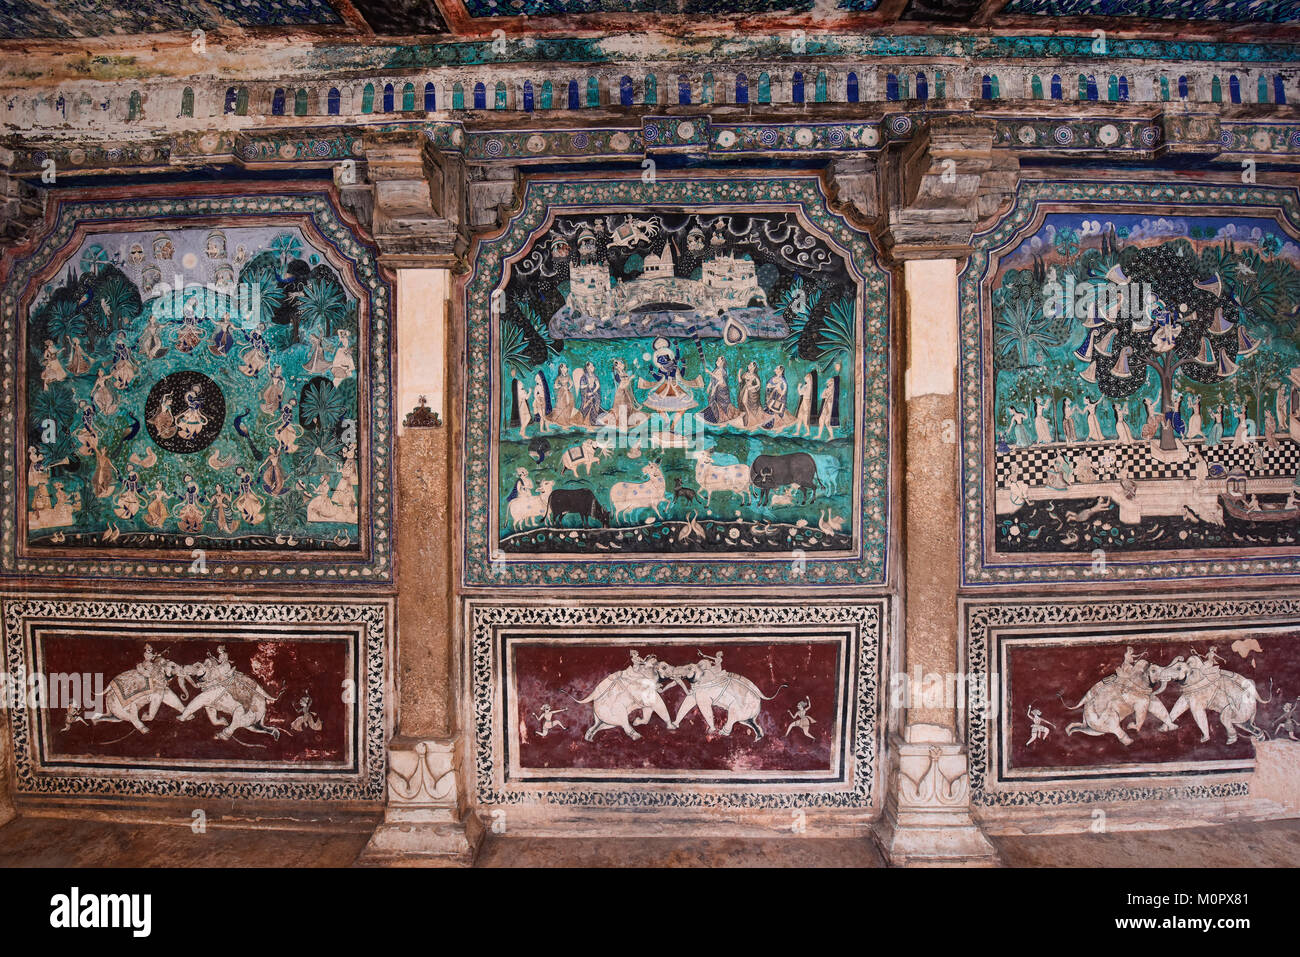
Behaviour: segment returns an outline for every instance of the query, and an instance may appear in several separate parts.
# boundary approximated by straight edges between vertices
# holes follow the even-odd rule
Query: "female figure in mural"
[[[1211,411],[1211,424],[1206,431],[1204,444],[1206,448],[1218,447],[1222,443],[1223,433],[1223,406],[1219,405]]]
[[[834,430],[839,424],[839,374],[841,367],[838,362],[835,366],[836,375],[829,378],[821,390],[820,399],[819,426],[815,437],[820,439],[825,430],[830,440],[835,440]]]
[[[344,475],[339,481],[330,499],[338,509],[338,514],[342,517],[338,520],[347,523],[355,523],[357,519],[357,503],[353,484]]]
[[[314,332],[309,335],[309,357],[303,367],[306,372],[312,375],[319,375],[330,370],[330,363],[325,359],[323,342],[319,334]]]
[[[775,368],[773,375],[767,382],[765,388],[765,408],[771,418],[763,427],[779,433],[790,426],[795,421],[788,411],[788,385],[782,364]]]
[[[282,365],[276,365],[270,375],[270,380],[260,393],[261,403],[260,408],[262,412],[268,415],[275,415],[279,413],[281,404],[285,389],[285,379]]]
[[[136,342],[136,347],[146,359],[155,359],[165,354],[168,350],[163,344],[161,335],[162,327],[156,315],[151,311],[146,324]]]
[[[160,439],[168,439],[176,435],[177,431],[176,420],[172,409],[173,397],[170,392],[161,397],[158,411],[148,419]]]
[[[589,426],[598,426],[605,420],[606,414],[602,400],[602,387],[593,362],[588,361],[583,368],[581,378],[578,384],[581,403],[580,410],[582,420]]]
[[[53,506],[50,496],[49,486],[46,484],[42,484],[35,487],[31,504],[30,509],[34,514],[33,519],[39,519],[40,513],[52,510]]]
[[[345,482],[350,485],[357,485],[359,481],[356,459],[356,445],[352,443],[344,446],[342,450],[342,464],[340,468],[340,475]]]
[[[1264,414],[1265,429],[1264,432],[1264,441],[1266,446],[1271,449],[1275,449],[1279,447],[1279,443],[1276,435],[1276,421],[1271,411],[1266,410]]]
[[[535,375],[532,396],[532,417],[539,421],[539,432],[551,431],[549,417],[552,410],[552,404],[549,386],[541,371],[537,371]]]
[[[1097,475],[1092,463],[1091,456],[1085,451],[1080,451],[1075,458],[1074,463],[1075,480],[1079,483],[1089,483],[1097,481]]]
[[[133,519],[142,507],[142,503],[140,495],[142,488],[139,476],[135,469],[129,469],[126,477],[123,482],[122,490],[114,501],[114,513],[120,518],[127,520]]]
[[[35,446],[29,446],[28,453],[27,487],[34,488],[49,481],[49,471],[43,464],[40,454]]]
[[[241,360],[240,371],[250,377],[256,377],[267,364],[269,357],[269,345],[266,341],[264,335],[265,327],[263,323],[258,323],[256,327],[246,333],[246,339],[248,343],[241,351]]]
[[[1286,384],[1284,383],[1279,386],[1275,395],[1275,424],[1278,436],[1289,436],[1290,423],[1288,411],[1289,407]]]
[[[264,501],[253,489],[253,475],[242,466],[238,466],[235,471],[239,481],[239,493],[236,497],[234,503],[245,523],[251,525],[261,524],[265,518],[263,511]]]
[[[283,466],[280,459],[284,450],[283,446],[277,443],[270,449],[266,458],[259,468],[258,479],[261,486],[269,494],[278,496],[285,490],[286,478]]]
[[[1131,444],[1134,440],[1133,436],[1127,421],[1127,417],[1129,410],[1127,404],[1111,403],[1114,411],[1116,420],[1116,440],[1122,444]]]
[[[106,415],[111,415],[118,409],[118,398],[105,371],[101,368],[98,372],[96,382],[90,393],[91,400],[99,413]]]
[[[238,529],[239,521],[236,511],[232,506],[232,498],[229,492],[225,492],[223,484],[217,484],[211,498],[212,511],[218,528],[223,534],[232,534]]]
[[[103,448],[97,446],[95,450],[96,460],[96,466],[91,478],[91,486],[97,498],[105,498],[112,494],[116,486],[117,476],[116,469]]]
[[[739,412],[732,404],[729,380],[725,356],[719,356],[709,374],[706,390],[706,407],[700,415],[707,422],[714,425],[723,425],[736,418]]]
[[[813,398],[812,394],[815,388],[813,372],[809,372],[802,379],[797,391],[800,398],[795,413],[795,425],[793,433],[797,437],[802,429],[804,436],[812,436],[811,417]]]
[[[760,379],[757,373],[756,363],[751,361],[739,377],[738,386],[738,394],[741,417],[745,429],[756,429],[766,420],[767,416],[760,400]]]
[[[561,363],[555,380],[554,405],[553,411],[549,418],[549,423],[563,428],[583,423],[577,411],[573,379],[566,363]]]
[[[1191,412],[1188,419],[1188,426],[1183,437],[1188,440],[1202,438],[1203,421],[1201,411],[1201,398],[1194,393],[1189,399]]]
[[[1141,440],[1149,440],[1155,437],[1161,421],[1163,417],[1158,409],[1157,402],[1150,398],[1144,398],[1145,418],[1140,434]]]
[[[1051,424],[1046,415],[1046,411],[1048,407],[1048,400],[1044,397],[1034,397],[1035,408],[1034,425],[1036,441],[1041,444],[1050,444],[1053,438]]]
[[[62,381],[67,378],[67,373],[60,359],[60,351],[55,345],[53,340],[47,339],[43,353],[41,378],[43,385],[43,390],[48,389],[49,385],[55,382]]]
[[[1193,477],[1199,483],[1205,482],[1208,478],[1208,464],[1198,447],[1194,446],[1189,446],[1189,459],[1192,463]]]
[[[1064,441],[1068,444],[1075,444],[1077,441],[1077,430],[1076,423],[1074,419],[1075,407],[1071,398],[1067,397],[1063,400],[1062,415],[1062,424],[1064,435]]]
[[[71,376],[79,376],[87,374],[90,370],[93,363],[82,347],[79,337],[69,337],[69,356],[67,366],[67,370]]]
[[[98,446],[98,433],[95,427],[95,412],[93,407],[83,399],[78,402],[79,407],[81,424],[73,433],[73,437],[79,441],[78,456],[89,456]]]
[[[186,473],[184,480],[182,503],[176,513],[178,520],[178,526],[181,531],[194,534],[202,532],[203,528],[205,512],[201,504],[205,502],[199,488],[192,475]]]
[[[150,494],[151,501],[146,510],[145,519],[146,523],[156,529],[161,529],[169,516],[169,510],[166,503],[172,498],[163,487],[161,480],[158,480]]]
[[[1046,484],[1054,490],[1063,491],[1068,489],[1076,480],[1075,470],[1072,461],[1062,452],[1057,453],[1045,478]]]
[[[334,384],[337,388],[345,380],[353,375],[355,370],[355,362],[350,351],[348,330],[340,329],[337,334],[339,344],[332,359],[330,368]]]
[[[632,377],[627,371],[625,363],[622,359],[614,359],[612,365],[612,375],[615,387],[610,416],[616,424],[636,425],[645,420],[646,416],[642,411],[632,389]]]
[[[225,357],[234,346],[233,323],[228,315],[222,315],[215,322],[211,341],[207,349],[213,356]]]
[[[1248,445],[1256,433],[1255,422],[1247,416],[1244,403],[1233,403],[1231,409],[1236,421],[1236,425],[1231,443],[1231,447],[1242,447]]]
[[[1027,447],[1033,444],[1034,438],[1026,424],[1027,413],[1019,410],[1014,407],[1008,406],[1008,415],[1010,423],[1010,432],[1014,445],[1021,447]]]
[[[513,406],[509,424],[517,425],[520,438],[526,437],[526,431],[532,420],[529,402],[529,393],[523,382],[518,379],[512,371],[511,378],[511,393],[513,400]]]
[[[302,433],[301,427],[292,421],[297,402],[295,398],[291,400],[280,408],[277,420],[268,427],[268,431],[284,452],[291,453],[298,451],[297,439]]]
[[[191,353],[202,341],[205,335],[199,326],[199,321],[191,305],[187,305],[183,316],[181,325],[175,336],[177,349],[184,353]]]
[[[198,436],[209,421],[202,411],[204,401],[199,386],[194,386],[185,393],[184,398],[186,408],[176,420],[176,434],[183,440],[191,440]]]
[[[112,370],[112,376],[114,383],[119,390],[123,390],[129,387],[138,373],[138,367],[133,359],[128,345],[125,330],[117,334],[114,344],[114,364]]]
[[[1096,411],[1101,399],[1093,399],[1083,398],[1081,405],[1086,415],[1088,435],[1087,442],[1103,442],[1104,438]]]

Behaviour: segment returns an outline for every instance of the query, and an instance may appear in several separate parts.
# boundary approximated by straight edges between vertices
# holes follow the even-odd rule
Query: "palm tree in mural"
[[[1040,302],[1030,298],[1014,298],[999,312],[994,324],[994,341],[999,358],[1015,354],[1019,367],[1026,367],[1042,362],[1048,349],[1062,345],[1065,340],[1065,331],[1060,324],[1052,321],[1043,315]]]
[[[298,320],[293,329],[293,338],[296,342],[299,337],[298,327],[300,323],[309,327],[319,326],[322,331],[322,337],[333,336],[335,325],[345,319],[349,312],[349,303],[337,284],[326,278],[312,279],[299,291],[291,295],[296,299]]]
[[[280,279],[287,276],[289,262],[293,259],[298,258],[302,252],[302,247],[297,237],[290,233],[284,232],[274,237],[270,244],[270,250],[278,255],[280,264]]]
[[[138,292],[130,281],[120,276],[111,276],[99,289],[96,298],[110,328],[123,328],[129,319],[134,318],[141,305]]]
[[[53,302],[48,309],[47,318],[47,335],[62,347],[69,337],[80,337],[86,334],[86,319],[78,312],[76,303],[72,300],[64,299]]]

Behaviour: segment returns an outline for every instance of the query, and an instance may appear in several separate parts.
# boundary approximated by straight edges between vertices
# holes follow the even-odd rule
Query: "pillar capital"
[[[468,247],[464,165],[459,156],[438,151],[419,131],[386,131],[367,133],[363,140],[367,180],[360,188],[370,193],[370,230],[381,251],[380,262],[392,268],[453,266],[462,258]],[[339,183],[345,192],[350,184]]]

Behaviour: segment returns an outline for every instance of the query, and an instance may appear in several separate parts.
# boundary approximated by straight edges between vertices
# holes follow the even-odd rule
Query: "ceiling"
[[[396,36],[483,35],[497,29],[554,33],[636,28],[649,24],[666,32],[735,26],[743,31],[800,28],[877,28],[925,22],[992,29],[1075,29],[1093,22],[1177,36],[1179,23],[1256,25],[1273,33],[1279,25],[1300,23],[1300,0],[146,0],[0,0],[0,40],[67,40],[182,32],[193,30],[355,36]]]

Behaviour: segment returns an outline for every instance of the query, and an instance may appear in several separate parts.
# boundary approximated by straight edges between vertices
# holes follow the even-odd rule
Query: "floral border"
[[[646,185],[637,177],[529,181],[522,209],[499,236],[478,244],[473,272],[464,289],[467,370],[490,370],[488,375],[467,375],[464,399],[465,510],[462,576],[465,586],[562,587],[697,585],[706,586],[812,585],[823,586],[884,585],[888,544],[892,359],[889,346],[890,276],[879,265],[871,238],[851,228],[843,217],[830,211],[820,177],[794,174],[780,177],[738,175],[731,178],[660,178]],[[492,442],[491,389],[495,378],[490,297],[502,280],[506,262],[524,248],[555,210],[631,205],[636,206],[737,206],[797,208],[821,233],[847,252],[863,280],[858,290],[862,307],[858,402],[861,409],[861,511],[859,517],[859,557],[854,560],[809,560],[797,571],[786,558],[737,561],[704,556],[691,561],[671,561],[660,556],[604,562],[586,560],[506,561],[494,569],[490,560],[489,515]]]
[[[1090,582],[1091,559],[1086,556],[1073,556],[1056,564],[1049,563],[1050,556],[1026,556],[1023,560],[990,562],[993,544],[984,539],[984,512],[993,505],[984,495],[985,434],[984,422],[991,384],[983,380],[983,358],[989,347],[990,324],[984,316],[983,284],[989,273],[994,252],[1003,250],[1036,216],[1041,203],[1078,205],[1080,211],[1105,210],[1108,203],[1141,203],[1156,206],[1185,206],[1193,216],[1206,206],[1228,207],[1258,213],[1282,213],[1293,225],[1300,224],[1300,191],[1294,188],[1228,185],[1209,183],[1021,180],[1013,209],[994,226],[974,237],[972,253],[959,277],[961,357],[960,399],[962,414],[962,585],[1024,586],[1059,581]],[[1289,576],[1300,573],[1300,555],[1294,558],[1236,557],[1228,553],[1212,558],[1185,558],[1154,561],[1125,561],[1121,556],[1108,562],[1108,580],[1151,582],[1198,578]]]
[[[380,585],[391,581],[392,515],[392,413],[390,405],[391,286],[380,274],[375,249],[359,239],[345,221],[328,193],[317,188],[246,196],[225,195],[65,201],[59,204],[52,228],[14,264],[0,298],[0,353],[17,372],[10,384],[0,422],[4,438],[0,466],[9,476],[16,474],[16,449],[22,425],[16,417],[17,397],[25,391],[17,308],[35,275],[65,253],[78,228],[92,221],[96,228],[116,220],[128,221],[223,217],[228,224],[238,226],[240,219],[279,216],[299,222],[305,217],[350,265],[353,279],[368,295],[370,381],[358,394],[370,396],[369,486],[363,492],[370,504],[370,557],[348,561],[331,552],[320,560],[278,561],[257,558],[257,552],[208,552],[207,582],[289,583],[326,580]],[[17,482],[0,483],[0,514],[6,518],[0,531],[0,578],[65,577],[166,580],[196,584],[189,557],[180,561],[144,556],[125,558],[22,558],[15,520],[23,504],[17,499]]]
[[[294,775],[279,768],[265,771],[211,772],[199,766],[166,772],[130,770],[105,773],[102,769],[41,771],[33,763],[34,730],[25,707],[10,711],[10,737],[15,758],[17,793],[31,795],[170,797],[302,801],[378,801],[385,798],[387,667],[391,610],[389,602],[331,603],[281,602],[229,602],[216,599],[207,602],[78,600],[49,597],[25,597],[3,600],[4,651],[9,674],[30,673],[23,645],[24,624],[28,619],[50,617],[101,622],[119,620],[138,628],[140,623],[183,624],[187,622],[228,623],[257,628],[293,623],[352,624],[363,630],[357,654],[364,662],[364,687],[355,690],[364,697],[360,716],[365,726],[356,729],[359,765],[355,771],[337,773],[313,771],[309,781],[284,780]]]
[[[688,605],[645,604],[573,606],[519,605],[471,601],[465,606],[473,709],[475,778],[473,789],[481,805],[536,804],[614,808],[672,807],[685,808],[823,808],[866,809],[872,804],[878,750],[879,676],[889,612],[886,598],[858,602],[817,605],[778,604]],[[748,626],[759,635],[765,627],[785,625],[860,625],[858,660],[850,672],[857,685],[848,689],[845,720],[853,721],[851,755],[844,755],[849,777],[845,783],[808,791],[806,782],[788,781],[789,790],[754,791],[755,785],[709,784],[669,779],[640,786],[621,784],[600,787],[582,784],[545,790],[497,788],[494,770],[502,765],[494,728],[499,691],[494,665],[496,626],[562,629],[587,626],[622,626],[655,627],[667,632],[683,629]],[[784,782],[773,781],[771,786],[779,789]]]

